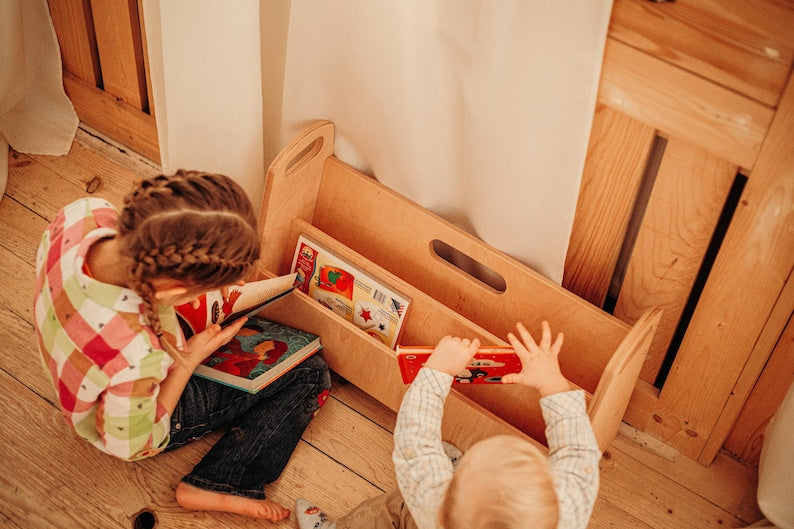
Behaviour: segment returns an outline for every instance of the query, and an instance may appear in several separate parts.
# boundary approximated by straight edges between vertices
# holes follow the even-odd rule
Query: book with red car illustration
[[[320,339],[317,335],[254,315],[250,317],[235,337],[204,360],[194,371],[196,375],[222,383],[251,393],[255,393],[322,348]]]
[[[296,288],[304,292],[320,303],[393,349],[398,341],[410,302],[409,298],[387,286],[304,235],[298,239],[291,269],[297,276],[295,282]]]
[[[522,365],[518,356],[511,346],[481,346],[464,371],[455,375],[453,383],[468,383],[477,384],[500,383],[503,375],[520,372]],[[405,385],[411,383],[434,349],[434,346],[408,346],[398,345],[396,349],[398,365]]]
[[[194,308],[193,304],[186,304],[175,307],[181,327],[186,339],[203,330],[208,326],[214,324],[227,325],[240,317],[257,313],[269,304],[293,291],[296,274],[293,273],[277,277],[255,281],[229,287],[227,297],[223,296],[220,290],[213,290],[198,297],[198,305]]]

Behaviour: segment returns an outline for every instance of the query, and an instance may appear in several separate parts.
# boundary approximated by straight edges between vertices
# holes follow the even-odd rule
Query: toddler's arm
[[[405,394],[399,411],[395,428],[393,460],[399,488],[408,509],[420,529],[436,527],[437,516],[444,493],[453,473],[452,465],[443,448],[441,434],[444,402],[450,390],[454,374],[460,372],[476,352],[479,345],[479,340],[471,341],[447,336],[441,340]]]
[[[545,423],[552,477],[558,497],[560,518],[558,529],[582,529],[587,526],[595,501],[599,484],[598,465],[601,455],[586,410],[584,394],[582,390],[571,391],[570,385],[560,371],[558,357],[564,337],[560,332],[552,344],[549,324],[545,320],[542,324],[541,341],[537,344],[521,322],[516,327],[521,340],[511,333],[507,337],[522,361],[522,372],[507,375],[502,379],[503,383],[519,383],[537,388],[541,396],[540,403]]]

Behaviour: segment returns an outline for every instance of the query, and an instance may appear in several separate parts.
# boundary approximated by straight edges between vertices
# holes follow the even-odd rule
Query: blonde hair
[[[486,439],[475,444],[465,453],[448,487],[440,512],[440,522],[445,529],[461,529],[475,527],[479,529],[511,529],[529,527],[540,529],[556,528],[558,521],[558,500],[552,481],[547,457],[539,450],[528,442],[516,437],[503,435]]]
[[[146,317],[155,334],[161,337],[163,333],[155,304],[152,278],[167,278],[180,280],[192,289],[206,291],[235,283],[249,275],[260,256],[260,242],[253,207],[243,189],[228,176],[194,171],[180,170],[172,175],[161,175],[140,181],[130,194],[126,196],[119,217],[118,231],[122,254],[129,263],[130,287],[144,299]],[[172,353],[173,345],[162,339],[164,347]]]

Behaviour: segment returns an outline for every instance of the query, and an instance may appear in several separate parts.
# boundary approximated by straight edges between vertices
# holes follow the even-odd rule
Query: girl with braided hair
[[[240,283],[252,273],[261,252],[254,211],[243,189],[227,176],[185,170],[144,180],[126,197],[120,214],[109,202],[95,198],[81,199],[63,208],[43,235],[37,254],[37,278],[34,309],[37,338],[43,364],[54,385],[63,416],[76,433],[107,454],[126,460],[143,459],[178,447],[224,426],[227,431],[176,488],[176,500],[186,509],[226,511],[274,521],[289,517],[289,510],[265,497],[265,485],[275,480],[286,465],[306,426],[329,393],[330,379],[327,366],[319,355],[311,357],[258,393],[251,394],[191,375],[195,366],[238,333],[246,318],[224,328],[214,325],[186,340],[177,321],[174,306],[195,301],[200,294]]]

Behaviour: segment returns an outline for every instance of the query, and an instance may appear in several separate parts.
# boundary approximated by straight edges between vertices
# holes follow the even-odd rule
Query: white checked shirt
[[[441,439],[441,426],[444,402],[450,390],[453,376],[428,368],[422,368],[404,396],[395,427],[393,460],[399,487],[408,508],[419,529],[438,529],[438,513],[453,472],[452,464],[444,451]],[[558,529],[583,529],[587,526],[596,498],[598,487],[598,465],[601,455],[586,412],[584,393],[581,389],[543,397],[540,402],[546,428],[552,478],[559,501],[559,518]]]

